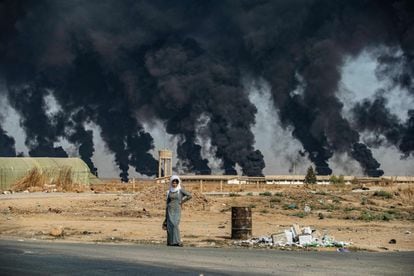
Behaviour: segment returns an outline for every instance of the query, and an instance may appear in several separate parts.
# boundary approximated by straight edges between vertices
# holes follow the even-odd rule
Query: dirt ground
[[[185,188],[193,194],[193,198],[183,206],[181,225],[181,235],[185,246],[214,247],[235,246],[231,236],[231,206],[246,206],[252,208],[252,233],[254,237],[267,236],[289,229],[291,225],[308,226],[332,237],[338,241],[351,242],[350,248],[354,250],[387,251],[414,251],[414,187],[409,185],[388,185],[384,186],[364,185],[312,185],[308,186],[266,185],[225,185],[221,187],[214,185],[185,184]],[[166,242],[166,234],[161,227],[165,212],[166,185],[147,181],[133,184],[119,184],[111,183],[93,186],[84,191],[70,192],[52,192],[48,191],[24,192],[0,195],[0,239],[13,239],[58,240],[72,242],[101,242],[150,243],[161,244]],[[305,205],[311,208],[309,213],[304,211]],[[320,248],[316,250],[330,250]]]

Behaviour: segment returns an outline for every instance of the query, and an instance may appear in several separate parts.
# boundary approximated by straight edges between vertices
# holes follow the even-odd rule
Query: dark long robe
[[[167,198],[166,216],[167,232],[167,245],[177,245],[181,244],[179,225],[181,217],[181,203],[182,203],[188,200],[192,197],[191,194],[183,189],[178,190],[180,191],[174,192],[169,191]]]

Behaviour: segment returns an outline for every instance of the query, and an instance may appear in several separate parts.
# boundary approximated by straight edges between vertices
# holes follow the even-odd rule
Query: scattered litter
[[[293,243],[293,233],[291,231],[287,230],[284,231],[287,242],[288,245],[292,245]]]
[[[313,239],[311,235],[309,234],[305,234],[303,235],[299,235],[299,244],[303,246],[307,245],[312,243]]]
[[[407,230],[406,232],[405,230],[405,234],[411,234],[411,232]]]
[[[302,229],[302,233],[304,234],[311,235],[312,231],[310,227],[305,227]]]
[[[311,211],[311,209],[307,204],[304,208],[304,212],[306,213],[310,213]]]
[[[345,247],[350,245],[350,242],[336,241],[333,237],[326,234],[321,235],[321,232],[308,226],[300,228],[298,224],[293,224],[289,229],[285,229],[284,232],[276,233],[271,235],[270,237],[266,236],[254,237],[250,239],[237,241],[232,242],[236,245],[245,246],[272,247],[283,247],[287,246],[306,247],[337,247],[341,249],[345,249]],[[349,250],[337,250],[340,252],[349,252]]]
[[[301,230],[298,224],[293,224],[291,228],[291,232],[293,233],[293,237],[296,238],[300,235],[298,234],[301,234]]]
[[[351,252],[346,248],[338,248],[337,251],[340,252]]]

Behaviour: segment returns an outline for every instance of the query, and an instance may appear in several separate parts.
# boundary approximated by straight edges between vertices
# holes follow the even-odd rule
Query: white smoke
[[[306,157],[299,154],[299,151],[302,150],[302,145],[292,135],[292,129],[285,129],[281,127],[279,116],[274,106],[270,90],[270,86],[264,79],[253,79],[249,78],[244,80],[244,86],[249,95],[249,99],[256,107],[258,111],[256,115],[256,124],[251,128],[255,136],[255,148],[259,149],[263,154],[266,165],[264,172],[265,175],[278,174],[304,174],[306,170],[311,164]]]
[[[201,157],[208,160],[208,165],[212,172],[212,174],[223,174],[224,172],[222,168],[222,161],[215,157],[217,148],[211,144],[211,137],[208,125],[210,121],[210,117],[206,114],[202,113],[197,121],[196,130],[196,137],[195,142],[202,147],[201,153]]]

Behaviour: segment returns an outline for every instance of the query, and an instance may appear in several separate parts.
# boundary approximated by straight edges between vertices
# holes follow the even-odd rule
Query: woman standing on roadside
[[[170,184],[168,192],[167,190],[166,215],[163,225],[163,229],[167,231],[167,246],[182,246],[180,235],[179,226],[181,215],[181,205],[192,197],[190,193],[181,188],[181,180],[177,175],[173,175],[170,179]]]

